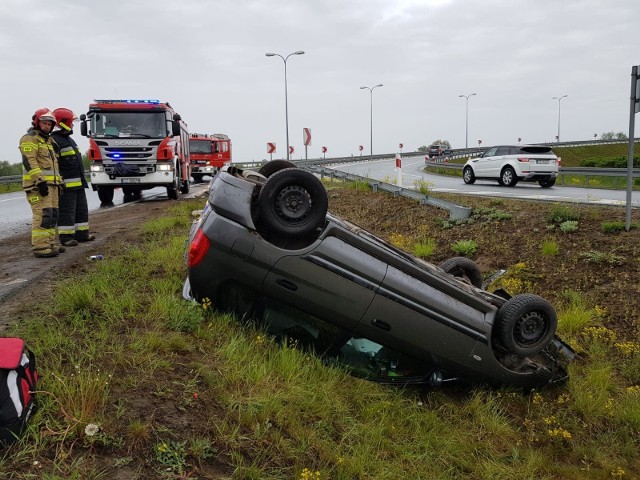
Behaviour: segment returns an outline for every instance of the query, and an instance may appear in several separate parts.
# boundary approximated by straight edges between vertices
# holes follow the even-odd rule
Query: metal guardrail
[[[560,167],[559,171],[559,175],[576,175],[589,177],[598,176],[621,177],[627,177],[628,172],[627,168],[607,168],[585,167]],[[450,163],[446,162],[431,162],[425,161],[425,166],[454,170],[462,170],[464,166],[463,164]],[[640,177],[640,168],[631,169],[633,178]]]
[[[313,173],[319,174],[322,178],[326,176],[332,179],[342,179],[355,182],[362,182],[367,184],[371,187],[373,191],[384,191],[394,195],[417,200],[422,205],[431,205],[448,211],[451,220],[459,220],[469,218],[471,214],[472,208],[463,206],[442,199],[434,198],[416,191],[395,185],[364,177],[316,165],[301,165],[301,167]]]

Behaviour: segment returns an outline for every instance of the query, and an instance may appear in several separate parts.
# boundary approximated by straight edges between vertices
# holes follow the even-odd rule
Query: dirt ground
[[[35,258],[32,253],[30,242],[30,229],[20,234],[0,239],[0,315],[0,333],[5,329],[7,324],[19,318],[22,311],[27,309],[37,298],[44,298],[51,293],[52,286],[61,278],[80,273],[91,261],[90,256],[104,254],[109,249],[109,238],[127,236],[135,243],[137,236],[130,235],[132,226],[138,225],[153,217],[162,215],[171,200],[159,200],[155,199],[109,208],[105,208],[90,214],[90,230],[96,237],[95,241],[80,244],[75,247],[68,247],[64,253],[52,258]]]
[[[529,292],[541,295],[557,306],[566,300],[566,290],[576,291],[603,310],[605,323],[620,332],[622,337],[638,337],[640,330],[640,229],[633,229],[629,232],[603,233],[602,222],[625,221],[625,210],[620,207],[598,207],[572,204],[567,207],[579,216],[577,232],[563,233],[557,225],[552,229],[546,218],[558,203],[452,196],[446,198],[464,206],[512,214],[510,219],[498,220],[485,215],[476,217],[469,223],[443,228],[442,222],[448,220],[448,212],[385,193],[376,193],[329,187],[330,211],[359,225],[409,251],[419,239],[434,239],[437,246],[434,254],[426,259],[437,264],[455,254],[450,247],[456,240],[474,240],[478,246],[477,253],[471,256],[486,277],[499,269],[512,269],[519,264],[518,280]],[[20,317],[21,311],[36,298],[51,291],[51,286],[60,278],[82,272],[90,262],[89,255],[108,254],[109,238],[126,236],[131,243],[143,240],[131,232],[132,228],[150,218],[162,215],[170,201],[156,199],[97,211],[90,215],[91,230],[97,237],[96,241],[69,248],[57,257],[48,259],[37,259],[31,255],[29,232],[0,240],[0,332],[8,322]],[[544,240],[556,241],[558,249],[557,255],[541,255],[541,246]],[[640,223],[640,212],[635,210],[631,219],[635,223]]]

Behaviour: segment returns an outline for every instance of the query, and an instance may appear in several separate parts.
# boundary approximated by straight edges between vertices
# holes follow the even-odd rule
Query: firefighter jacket
[[[82,155],[76,143],[71,136],[72,132],[68,131],[56,130],[51,135],[57,145],[54,147],[59,157],[60,172],[62,176],[66,190],[74,190],[88,188],[88,184],[84,172],[84,168],[82,160]]]
[[[43,181],[51,185],[62,185],[62,178],[59,170],[58,161],[54,149],[54,140],[48,135],[43,133],[39,130],[31,127],[27,132],[20,140],[19,149],[21,153],[23,170],[23,190],[30,190]]]

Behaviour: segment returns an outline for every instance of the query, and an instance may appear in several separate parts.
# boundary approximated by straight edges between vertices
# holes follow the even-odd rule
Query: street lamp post
[[[564,98],[569,97],[566,94],[559,97],[553,97],[554,100],[558,100],[558,118],[557,137],[556,135],[557,142],[560,142],[560,118],[561,100]]]
[[[473,94],[463,95],[464,94],[459,95],[459,97],[463,97],[466,99],[466,103],[465,130],[465,149],[468,148],[468,107],[469,97],[474,96],[477,94],[475,93],[471,93]]]
[[[290,56],[295,55],[301,55],[305,53],[304,51],[300,50],[289,54],[285,57],[279,54],[275,53],[266,53],[265,55],[268,57],[278,56],[283,60],[284,66],[284,74],[285,96],[285,111],[286,133],[286,144],[287,160],[291,159],[290,158],[289,138],[288,115],[288,106],[287,83],[287,60]]]
[[[378,87],[382,87],[383,85],[384,84],[379,84],[372,87],[365,86],[361,86],[360,89],[368,89],[370,92],[370,154],[372,158],[373,152],[372,146],[373,138],[373,111],[372,107],[373,103],[372,97],[373,93],[373,90]]]

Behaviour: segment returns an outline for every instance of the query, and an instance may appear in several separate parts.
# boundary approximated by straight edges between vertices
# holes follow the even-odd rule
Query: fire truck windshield
[[[99,111],[90,115],[91,121],[91,136],[95,138],[163,138],[169,135],[163,112],[123,112]]]
[[[200,140],[190,139],[189,142],[190,153],[203,154],[208,154],[212,153],[212,140]]]

